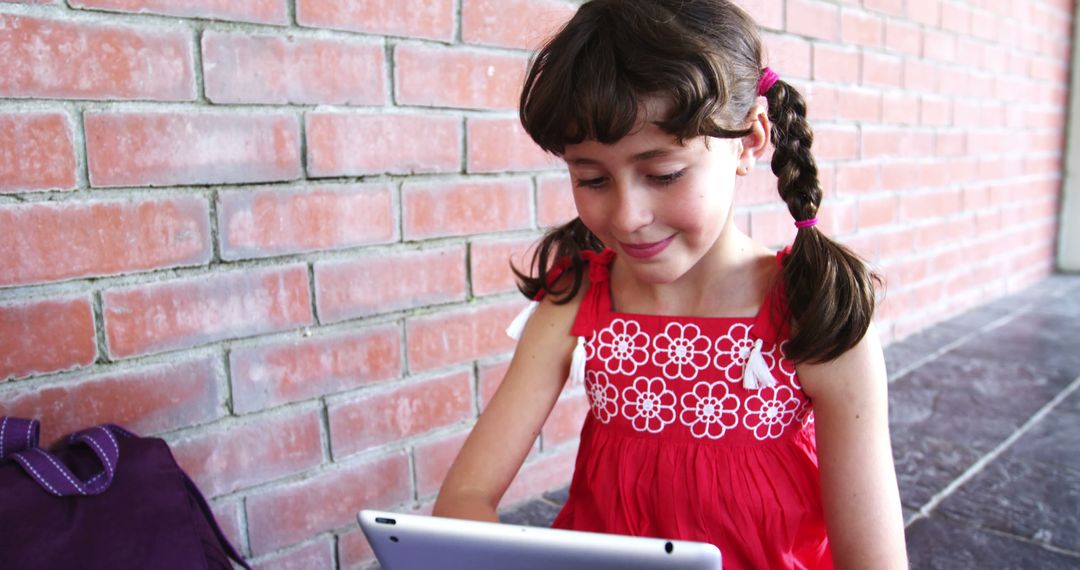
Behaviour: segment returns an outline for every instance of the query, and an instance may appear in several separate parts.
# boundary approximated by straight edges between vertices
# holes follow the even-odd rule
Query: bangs
[[[598,8],[589,12],[587,3],[570,22],[536,56],[531,64],[521,96],[520,115],[522,124],[533,140],[546,151],[561,155],[566,145],[592,140],[607,144],[616,142],[639,127],[643,98],[661,98],[671,103],[669,116],[654,119],[657,125],[681,142],[702,135],[726,138],[744,137],[749,131],[745,128],[738,129],[738,120],[724,115],[736,114],[741,120],[749,108],[750,100],[742,110],[728,109],[731,97],[726,78],[731,75],[723,58],[714,56],[708,46],[698,41],[674,19],[673,15],[657,5],[647,14]]]

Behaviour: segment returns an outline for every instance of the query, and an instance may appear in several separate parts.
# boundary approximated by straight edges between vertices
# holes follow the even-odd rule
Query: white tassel
[[[744,388],[748,390],[756,390],[763,388],[775,386],[777,382],[771,373],[767,364],[761,354],[763,343],[762,339],[757,339],[744,367],[742,380]]]
[[[539,305],[537,301],[529,301],[529,304],[517,315],[506,329],[506,334],[511,338],[515,340],[519,340],[528,321]]]
[[[586,358],[585,347],[585,337],[578,337],[576,345],[573,351],[572,356],[569,378],[571,385],[581,385],[584,383]]]

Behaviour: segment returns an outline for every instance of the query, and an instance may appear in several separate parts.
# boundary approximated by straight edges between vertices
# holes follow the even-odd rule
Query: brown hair
[[[589,139],[612,144],[631,132],[637,124],[641,99],[659,96],[673,102],[671,115],[657,125],[681,141],[695,137],[742,138],[751,132],[745,121],[758,95],[757,88],[763,69],[761,43],[754,21],[741,9],[728,0],[592,0],[583,4],[572,18],[531,60],[520,101],[520,118],[525,129],[540,147],[560,156],[567,145]],[[832,360],[856,344],[864,335],[873,316],[875,275],[849,250],[812,227],[800,229],[781,272],[793,331],[785,352],[793,360],[817,362]],[[796,221],[815,217],[822,197],[815,162],[810,151],[813,139],[803,98],[791,85],[779,80],[766,94],[775,148],[771,168],[778,178],[778,190]],[[531,298],[543,291],[559,303],[569,302],[582,286],[584,267],[581,252],[602,250],[603,244],[577,219],[547,232],[537,248],[528,274],[515,269],[521,292]],[[556,259],[569,258],[567,273],[572,279],[564,285],[549,283],[548,272]]]

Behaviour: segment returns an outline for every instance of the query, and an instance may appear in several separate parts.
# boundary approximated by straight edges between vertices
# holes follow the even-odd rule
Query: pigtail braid
[[[529,299],[534,299],[541,290],[550,296],[556,304],[563,304],[572,300],[582,286],[586,264],[581,254],[587,250],[598,252],[603,250],[603,244],[584,224],[579,217],[570,222],[551,229],[543,237],[533,254],[528,271],[522,271],[511,264],[511,268],[517,278],[519,291]],[[557,287],[555,282],[549,282],[549,272],[556,262],[567,257],[571,262],[562,275],[571,276],[572,280],[569,286]]]
[[[787,356],[798,362],[825,362],[836,358],[859,342],[865,334],[873,318],[875,302],[875,286],[881,280],[848,248],[830,239],[815,227],[799,228],[790,253],[785,259],[782,276],[788,302],[789,317],[793,327],[786,349]],[[800,93],[787,83],[778,80],[766,94],[775,148],[771,164],[773,173],[778,177],[778,191],[795,221],[816,218],[822,198],[817,166],[811,152],[813,134],[806,117],[806,104]]]

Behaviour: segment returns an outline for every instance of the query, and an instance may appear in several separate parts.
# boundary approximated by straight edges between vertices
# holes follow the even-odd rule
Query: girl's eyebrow
[[[636,154],[631,157],[631,161],[635,162],[657,158],[665,157],[675,153],[674,149],[661,148],[646,151]],[[576,165],[599,165],[600,161],[585,157],[580,157],[576,158],[571,158],[567,160],[568,163]]]

